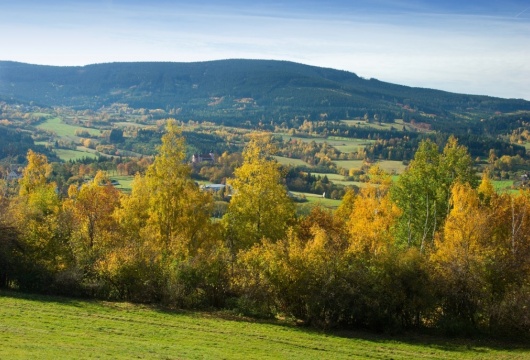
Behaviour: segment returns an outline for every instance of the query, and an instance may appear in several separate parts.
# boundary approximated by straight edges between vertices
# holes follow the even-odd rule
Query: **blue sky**
[[[351,71],[363,77],[407,85],[433,88],[456,92],[525,99],[530,100],[530,0],[467,1],[385,0],[284,1],[196,0],[192,2],[161,0],[144,1],[136,0],[51,0],[46,2],[35,0],[0,0],[0,59],[51,65],[83,65],[95,63],[123,61],[171,61],[182,62],[237,58],[288,60],[302,63]]]

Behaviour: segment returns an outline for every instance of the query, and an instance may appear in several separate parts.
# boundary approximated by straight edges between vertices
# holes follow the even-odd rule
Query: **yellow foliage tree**
[[[284,236],[290,223],[295,217],[295,206],[289,197],[280,172],[278,163],[271,156],[275,150],[269,135],[255,135],[246,147],[243,154],[244,158],[243,164],[235,170],[235,178],[229,180],[229,184],[233,189],[233,195],[223,220],[230,243],[230,247],[234,253],[241,249],[247,249],[264,238],[276,241]]]
[[[375,166],[370,169],[370,182],[367,187],[363,188],[353,200],[352,210],[347,222],[347,226],[349,233],[349,251],[353,253],[363,253],[373,255],[379,255],[386,252],[393,243],[394,237],[391,231],[401,213],[399,208],[391,200],[389,194],[389,189],[391,182],[390,176],[382,171],[379,167]]]
[[[30,150],[27,157],[28,163],[19,182],[20,186],[19,195],[12,199],[7,211],[12,222],[18,230],[24,249],[23,257],[30,266],[41,267],[51,274],[59,271],[65,268],[70,260],[67,238],[68,224],[62,223],[62,216],[59,196],[56,191],[56,184],[48,182],[48,177],[51,171],[51,167],[45,155],[39,154]]]
[[[117,225],[115,220],[113,214],[119,203],[120,197],[120,192],[115,187],[111,185],[109,180],[105,173],[99,171],[91,182],[83,184],[79,190],[75,185],[71,185],[68,192],[69,198],[62,203],[64,208],[71,216],[73,224],[72,244],[79,265],[86,270],[94,268],[98,259],[105,256],[116,240]]]
[[[491,226],[492,214],[489,208],[481,206],[478,192],[468,184],[456,183],[452,188],[450,201],[452,208],[445,222],[442,234],[435,241],[435,248],[429,259],[433,264],[437,287],[443,299],[443,312],[445,316],[456,317],[471,325],[475,325],[477,320],[479,304],[487,294],[486,258],[490,257],[488,244],[491,234]]]
[[[210,215],[213,204],[211,195],[207,192],[202,192],[191,178],[191,170],[189,165],[185,163],[186,150],[185,141],[175,121],[169,120],[166,126],[166,132],[162,138],[162,144],[154,161],[147,170],[144,183],[148,193],[147,223],[146,234],[152,236],[152,240],[159,244],[161,250],[169,253],[187,255],[190,251],[195,252],[208,237],[208,230],[210,222]],[[138,192],[138,196],[146,196],[145,191],[143,195]]]

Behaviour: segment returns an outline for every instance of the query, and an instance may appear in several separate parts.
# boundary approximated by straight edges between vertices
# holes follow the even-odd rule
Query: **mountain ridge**
[[[391,121],[396,118],[410,117],[417,121],[426,122],[445,121],[462,118],[477,120],[499,113],[530,110],[530,102],[523,99],[507,99],[483,95],[461,94],[428,88],[421,88],[389,83],[375,79],[365,79],[352,72],[277,60],[230,59],[196,62],[119,62],[73,66],[36,65],[10,61],[0,61],[0,98],[33,103],[41,105],[94,109],[114,103],[126,103],[133,107],[173,109],[182,117],[199,120],[239,122],[246,120],[253,122],[272,119],[276,121],[303,117],[313,120],[324,118],[329,120],[350,119],[366,116],[377,118],[381,121]]]

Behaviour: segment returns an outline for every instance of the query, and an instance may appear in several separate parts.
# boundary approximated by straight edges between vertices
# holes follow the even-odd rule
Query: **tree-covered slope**
[[[403,117],[433,123],[433,114],[438,121],[450,120],[455,118],[478,119],[500,112],[510,112],[518,110],[530,110],[530,101],[458,94],[435,90],[409,87],[382,82],[374,79],[363,79],[349,72],[317,67],[282,61],[262,60],[221,60],[206,62],[184,63],[114,63],[72,67],[41,66],[12,62],[0,62],[0,98],[29,102],[49,106],[65,105],[80,108],[96,108],[115,102],[126,103],[134,107],[174,109],[181,118],[230,122],[284,120],[299,116],[316,120],[323,116],[329,119],[344,119],[376,114],[384,120]]]

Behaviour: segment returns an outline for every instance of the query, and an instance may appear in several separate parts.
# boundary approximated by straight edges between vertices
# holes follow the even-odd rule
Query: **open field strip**
[[[393,128],[397,130],[401,130],[403,126],[403,124],[391,123],[382,123],[374,122],[370,123],[364,120],[341,120],[341,122],[349,126],[358,126],[364,128],[372,128],[378,130],[390,130]]]
[[[284,157],[280,156],[274,156],[274,157],[278,162],[279,164],[287,166],[289,165],[294,166],[301,166],[310,167],[310,165],[300,159]]]
[[[84,158],[92,158],[96,159],[99,157],[95,154],[90,152],[86,152],[77,150],[63,149],[54,149],[54,151],[61,160],[65,161],[76,160]]]
[[[407,166],[408,165],[404,165],[402,161],[386,160],[382,160],[384,161],[379,161],[375,163],[376,166],[377,164],[380,168],[388,173],[391,173],[400,174],[404,172]]]
[[[349,170],[353,168],[354,169],[361,169],[364,163],[364,160],[334,160],[336,161],[332,161],[337,165],[338,168],[344,168]]]
[[[28,295],[0,291],[0,336],[2,343],[0,350],[0,358],[5,359],[235,359],[431,359],[530,359],[529,349],[518,346],[499,346],[478,341],[442,339],[422,336],[396,337],[353,332],[326,333],[275,322],[261,322],[220,313],[171,311],[159,308],[125,303],[86,301],[65,298]]]
[[[68,137],[70,138],[75,137],[75,130],[83,130],[87,131],[92,135],[99,135],[101,131],[94,129],[75,126],[63,123],[60,117],[56,117],[47,120],[36,126],[39,128],[55,132],[58,136],[63,137]]]
[[[332,209],[336,209],[341,203],[341,200],[337,200],[333,199],[323,198],[322,195],[319,195],[311,193],[296,192],[292,191],[291,193],[295,195],[300,197],[304,196],[309,204],[314,205],[320,205],[324,207]]]
[[[119,182],[119,185],[114,186],[120,190],[127,192],[129,192],[132,190],[132,186],[131,186],[134,179],[134,176],[130,175],[112,175],[108,177],[112,180],[115,180]]]

